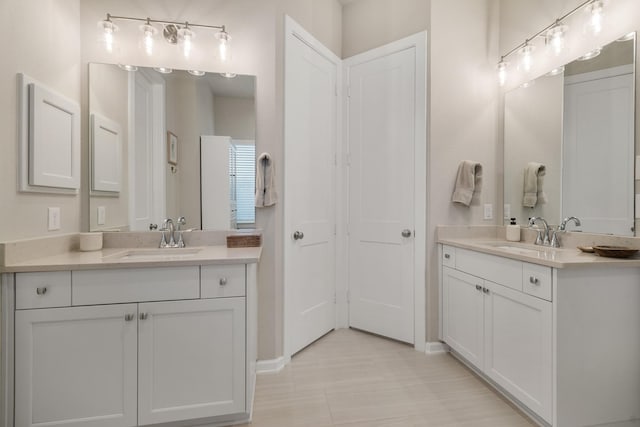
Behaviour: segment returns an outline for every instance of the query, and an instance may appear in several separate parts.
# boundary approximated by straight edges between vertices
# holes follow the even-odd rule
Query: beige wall
[[[129,224],[128,211],[128,147],[128,73],[115,66],[100,64],[91,64],[90,70],[91,80],[89,91],[89,98],[90,114],[98,113],[105,117],[114,121],[120,125],[122,150],[121,155],[121,172],[122,176],[121,189],[117,196],[91,196],[89,214],[89,225],[91,230],[128,229]],[[106,220],[104,225],[97,225],[97,209],[101,206],[105,208]],[[82,115],[88,120],[88,115]]]
[[[216,96],[214,100],[215,121],[216,135],[226,136],[230,136],[234,139],[238,139],[255,140],[255,102],[253,98],[234,98],[230,97]]]
[[[79,103],[81,98],[80,79],[80,0],[22,0],[0,2],[0,37],[4,42],[2,50],[2,66],[0,72],[0,122],[3,133],[0,142],[1,149],[0,160],[0,241],[4,241],[80,231],[81,196],[31,194],[17,193],[17,124],[16,73],[23,73],[39,81],[49,88]],[[47,231],[47,207],[61,207],[61,230],[53,232]]]
[[[430,20],[430,6],[431,0],[358,0],[346,4],[343,9],[342,30],[342,57],[346,58],[354,55],[428,29]]]

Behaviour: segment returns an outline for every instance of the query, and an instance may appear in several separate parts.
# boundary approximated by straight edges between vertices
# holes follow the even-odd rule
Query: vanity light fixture
[[[105,48],[109,53],[113,52],[115,38],[114,33],[119,29],[114,23],[114,21],[133,21],[142,22],[140,29],[143,35],[142,45],[147,55],[152,55],[154,46],[155,37],[159,32],[158,25],[162,30],[162,35],[166,42],[175,45],[179,43],[183,54],[187,59],[190,55],[193,47],[193,40],[196,34],[193,28],[201,28],[207,30],[216,30],[215,37],[218,41],[218,48],[219,52],[218,57],[220,61],[225,62],[230,58],[230,44],[231,36],[228,34],[224,25],[211,25],[195,24],[188,22],[180,22],[147,18],[141,18],[121,16],[117,16],[107,13],[106,19],[98,22],[98,26],[102,33],[102,38]]]
[[[205,75],[205,73],[204,71],[196,70],[188,70],[188,73],[194,76],[200,77]]]
[[[531,70],[533,62],[533,52],[536,46],[531,43],[539,37],[544,37],[546,43],[553,51],[557,55],[563,50],[568,26],[563,22],[568,18],[582,9],[589,13],[589,21],[587,24],[592,30],[594,34],[598,34],[602,30],[603,16],[603,11],[606,0],[587,0],[582,2],[576,7],[564,15],[558,18],[552,23],[527,39],[522,43],[512,49],[502,56],[496,68],[498,73],[498,81],[501,87],[505,84],[509,63],[504,61],[510,56],[516,53],[520,56],[518,68],[528,73]],[[629,35],[632,39],[633,34]]]
[[[594,58],[600,55],[600,54],[602,50],[601,48],[597,48],[589,52],[578,58],[576,59],[579,61],[586,61]]]

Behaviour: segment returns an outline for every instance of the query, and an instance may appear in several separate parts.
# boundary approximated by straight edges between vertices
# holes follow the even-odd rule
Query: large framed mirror
[[[637,176],[634,169],[636,148],[635,127],[635,32],[612,42],[597,51],[588,54],[505,94],[504,111],[504,219],[515,218],[518,223],[526,225],[529,218],[542,215],[550,224],[558,225],[564,217],[575,216],[581,220],[581,230],[587,232],[634,236],[635,232],[635,184]]]
[[[145,231],[160,225],[165,218],[186,217],[186,228],[221,229],[252,227],[255,221],[254,199],[255,159],[255,76],[135,67],[91,63],[89,67],[90,168],[90,230]]]

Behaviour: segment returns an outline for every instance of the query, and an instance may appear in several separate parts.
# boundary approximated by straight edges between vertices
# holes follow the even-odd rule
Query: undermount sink
[[[192,258],[192,257],[200,252],[202,248],[156,248],[158,249],[153,249],[131,250],[117,255],[117,259],[128,260],[180,260]]]
[[[539,250],[523,248],[518,246],[502,245],[498,246],[493,246],[494,248],[503,250],[509,252],[516,253],[524,255],[532,255],[536,256],[540,254],[542,252],[546,252],[543,250]]]
[[[485,244],[495,249],[503,250],[510,253],[523,255],[536,256],[545,255],[554,250],[555,248],[548,247],[527,245],[522,243],[512,243],[504,241],[499,241],[495,242],[489,242]]]

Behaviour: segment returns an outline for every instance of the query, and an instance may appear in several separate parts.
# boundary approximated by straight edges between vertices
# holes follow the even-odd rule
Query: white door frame
[[[427,73],[426,51],[427,47],[427,32],[421,32],[343,60],[343,85],[348,91],[349,81],[349,69],[354,65],[360,64],[407,49],[415,48],[416,56],[415,68],[416,86],[414,161],[415,174],[414,193],[414,219],[415,223],[414,244],[414,347],[417,351],[424,352],[426,348],[426,256],[427,166],[428,162],[427,137]],[[338,259],[337,270],[339,274],[337,296],[338,327],[348,327],[348,315],[349,309],[347,300],[348,290],[348,237],[346,233],[338,234],[340,250],[336,252],[346,255]],[[340,187],[348,188],[348,160],[350,155],[348,144],[348,117],[345,116],[342,135],[344,161],[338,183],[346,183]],[[348,194],[340,198],[337,206],[340,210],[340,219],[342,224],[348,224],[349,216],[348,206],[349,198]],[[342,108],[346,116],[348,112],[347,104],[348,98],[344,96]]]
[[[284,195],[283,199],[284,213],[284,237],[283,284],[284,302],[283,313],[284,317],[283,328],[283,359],[277,362],[278,369],[289,362],[292,354],[291,345],[291,329],[290,324],[291,320],[292,290],[287,275],[287,264],[290,260],[292,247],[286,243],[291,237],[288,233],[289,229],[287,225],[289,220],[287,204],[291,202],[287,199],[289,186],[286,174],[286,165],[293,160],[288,158],[287,142],[285,138],[284,145]],[[286,64],[286,57],[291,42],[294,38],[299,40],[324,57],[336,66],[336,89],[339,100],[341,96],[342,69],[341,65],[342,61],[329,49],[317,40],[301,26],[290,17],[285,14],[285,32],[284,36],[285,44],[284,55]],[[342,104],[337,101],[336,116],[336,143],[335,152],[340,148]],[[339,234],[336,238],[336,260],[338,256]],[[336,207],[335,213],[339,208],[337,195],[334,201]],[[336,195],[339,188],[338,179],[336,179]],[[285,127],[286,125],[286,112],[285,114]]]

